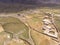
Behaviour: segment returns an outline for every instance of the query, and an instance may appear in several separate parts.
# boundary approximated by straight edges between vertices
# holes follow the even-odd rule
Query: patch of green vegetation
[[[29,39],[29,30],[25,30],[22,34],[19,35],[18,34],[19,38]]]

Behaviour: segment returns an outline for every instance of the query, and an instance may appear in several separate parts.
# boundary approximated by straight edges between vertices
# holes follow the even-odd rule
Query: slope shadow
[[[29,4],[25,3],[27,4],[23,3],[25,4],[19,3],[0,3],[0,13],[16,13],[21,11],[26,10],[34,9],[44,7],[57,8],[59,8],[60,6],[60,5],[54,4],[50,4],[52,3],[48,4],[41,3],[37,4]]]

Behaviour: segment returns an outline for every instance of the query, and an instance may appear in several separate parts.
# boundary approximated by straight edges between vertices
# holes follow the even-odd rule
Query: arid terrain
[[[58,45],[59,43],[60,38],[59,37],[55,37],[44,33],[45,29],[44,31],[42,28],[44,26],[43,21],[44,17],[48,15],[48,13],[53,14],[53,19],[55,20],[53,20],[55,25],[57,29],[53,28],[55,29],[52,31],[58,30],[55,32],[59,33],[57,35],[59,34],[60,30],[60,8],[55,8],[57,7],[53,8],[55,7],[51,8],[53,7],[39,7],[41,8],[29,9],[16,12],[13,11],[13,13],[8,13],[10,12],[6,13],[6,12],[0,14],[0,45]]]

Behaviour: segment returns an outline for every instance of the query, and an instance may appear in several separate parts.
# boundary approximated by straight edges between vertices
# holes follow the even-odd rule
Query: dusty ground
[[[58,45],[56,42],[49,37],[40,33],[37,32],[33,30],[31,30],[31,34],[34,41],[36,45]]]
[[[4,31],[4,30],[1,24],[0,25],[0,32]]]

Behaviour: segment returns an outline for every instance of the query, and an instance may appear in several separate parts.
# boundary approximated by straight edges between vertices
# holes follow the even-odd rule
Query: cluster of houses
[[[43,32],[48,35],[53,37],[57,37],[57,32],[55,28],[52,23],[53,20],[51,19],[53,18],[51,14],[51,17],[50,15],[46,15],[43,19],[43,28],[41,28],[45,31]]]

